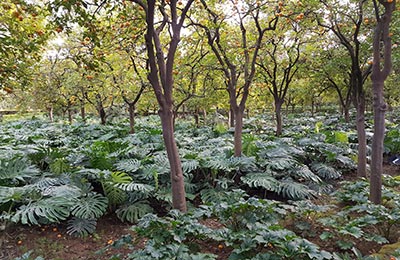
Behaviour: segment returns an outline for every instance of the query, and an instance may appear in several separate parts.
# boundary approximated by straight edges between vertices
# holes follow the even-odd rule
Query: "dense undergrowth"
[[[274,137],[269,118],[259,117],[247,119],[243,147],[243,157],[233,158],[233,137],[231,131],[220,124],[196,128],[188,121],[178,120],[176,127],[176,136],[182,160],[189,210],[187,215],[171,210],[171,201],[168,161],[164,149],[158,117],[146,117],[138,120],[136,134],[130,135],[127,124],[121,123],[109,125],[87,124],[80,123],[72,125],[35,120],[15,121],[0,125],[0,210],[3,229],[13,223],[36,225],[67,222],[69,235],[82,236],[95,232],[97,220],[105,214],[115,214],[121,221],[133,223],[136,237],[124,237],[113,245],[132,244],[132,253],[127,256],[115,256],[114,259],[216,259],[217,255],[202,251],[201,243],[210,243],[229,249],[229,259],[367,259],[373,256],[363,256],[357,249],[357,241],[372,241],[382,244],[396,242],[400,220],[400,197],[397,187],[400,183],[400,178],[385,175],[384,205],[374,205],[368,202],[368,181],[344,182],[341,189],[336,190],[337,182],[355,170],[356,150],[356,136],[351,127],[335,117],[322,116],[306,119],[290,119],[281,138]],[[391,155],[400,152],[400,130],[393,123],[385,142],[386,152]],[[336,241],[327,251],[309,240]],[[147,240],[143,248],[135,248],[136,240]],[[206,221],[211,219],[218,223],[218,228],[208,226]],[[400,256],[400,250],[391,253],[392,257]]]

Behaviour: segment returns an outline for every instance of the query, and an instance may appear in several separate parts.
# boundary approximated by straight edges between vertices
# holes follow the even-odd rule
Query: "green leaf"
[[[12,218],[12,222],[19,222],[19,221],[23,224],[30,224],[39,225],[39,218],[44,218],[51,222],[58,222],[67,218],[70,214],[71,208],[74,204],[74,201],[68,199],[63,197],[52,197],[44,199],[21,206],[17,209],[15,214]]]
[[[325,240],[333,238],[335,236],[330,232],[325,231],[319,236],[321,240]]]
[[[97,223],[95,219],[87,219],[75,217],[72,218],[72,219],[68,221],[67,232],[67,234],[75,236],[84,237],[88,236],[90,234],[94,233],[96,229],[96,225]]]
[[[140,167],[141,166],[141,162],[139,160],[135,159],[127,159],[119,161],[115,164],[115,166],[119,171],[129,172],[127,173],[133,173],[137,171]]]
[[[267,173],[251,173],[241,177],[242,182],[252,187],[260,187],[266,189],[266,190],[275,191],[279,188],[279,182],[273,177]]]
[[[339,247],[344,250],[348,250],[352,248],[354,245],[354,243],[349,241],[339,240],[336,242]]]
[[[342,175],[341,173],[332,167],[323,163],[314,163],[312,164],[311,165],[311,170],[315,172],[317,175],[326,180],[327,179],[337,179],[341,177]]]
[[[137,202],[132,204],[123,206],[116,210],[116,214],[119,219],[124,222],[127,221],[131,223],[137,223],[138,220],[146,214],[148,213],[152,213],[152,208],[146,203],[141,202]]]
[[[108,199],[99,194],[93,193],[91,193],[85,197],[81,198],[77,201],[76,200],[76,204],[72,209],[72,214],[77,217],[79,218],[90,219],[96,219],[102,216],[105,212],[107,208],[108,204]]]

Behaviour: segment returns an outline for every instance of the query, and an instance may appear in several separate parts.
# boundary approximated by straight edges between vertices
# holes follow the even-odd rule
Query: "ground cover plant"
[[[398,177],[385,176],[384,203],[381,207],[368,202],[368,182],[362,180],[339,183],[353,174],[355,169],[356,144],[349,126],[337,123],[335,117],[322,115],[311,120],[295,119],[289,122],[280,138],[275,137],[266,117],[248,118],[252,123],[244,136],[243,157],[233,157],[233,139],[229,129],[219,126],[193,127],[189,121],[178,121],[176,128],[177,143],[180,149],[189,209],[187,214],[172,211],[169,178],[169,165],[164,150],[158,117],[142,117],[137,123],[137,132],[129,135],[129,126],[123,123],[104,125],[78,123],[73,125],[36,120],[15,121],[1,124],[0,193],[1,221],[5,240],[17,247],[22,235],[5,236],[20,225],[38,226],[38,230],[55,228],[64,240],[54,242],[53,251],[61,250],[56,246],[75,236],[86,241],[99,242],[96,249],[107,253],[108,258],[117,259],[335,259],[372,258],[370,248],[378,251],[381,245],[397,242],[400,220],[398,212]],[[106,240],[99,238],[96,227],[99,222],[101,231],[106,217],[120,222],[124,227],[121,232]],[[28,259],[41,255],[39,250],[29,251],[18,250],[19,256]],[[393,250],[386,255],[396,257],[400,252]],[[136,224],[130,232],[125,223]],[[387,143],[395,145],[396,139],[388,139]],[[368,247],[363,247],[363,243],[370,243]]]

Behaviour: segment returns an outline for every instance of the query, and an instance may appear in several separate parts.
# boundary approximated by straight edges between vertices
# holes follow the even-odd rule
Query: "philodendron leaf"
[[[77,217],[79,218],[90,219],[96,219],[102,216],[105,212],[107,208],[108,204],[108,199],[105,197],[99,194],[95,193],[92,193],[87,196],[79,199],[76,203],[75,207],[72,210],[72,214]]]

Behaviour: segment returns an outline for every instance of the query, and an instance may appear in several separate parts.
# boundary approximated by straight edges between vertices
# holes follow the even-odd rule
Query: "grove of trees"
[[[102,126],[124,117],[129,122],[131,135],[135,133],[137,115],[159,114],[161,123],[162,136],[169,164],[173,208],[187,212],[187,199],[180,147],[175,138],[175,125],[182,118],[192,118],[196,126],[224,124],[233,134],[233,157],[238,160],[248,152],[244,132],[245,119],[251,116],[272,113],[276,138],[285,134],[285,113],[328,110],[341,112],[344,122],[353,124],[357,140],[357,173],[359,177],[370,177],[370,200],[376,204],[382,203],[382,179],[385,130],[385,112],[399,105],[400,95],[398,90],[400,54],[398,50],[400,30],[399,10],[395,0],[306,0],[280,1],[260,0],[45,0],[40,1],[4,0],[0,5],[0,83],[1,95],[4,100],[13,99],[14,109],[40,111],[47,113],[49,120],[54,122],[54,117],[64,118],[71,124],[78,121],[85,122],[90,114],[97,115]],[[373,129],[372,152],[367,150],[366,115],[373,112]]]

